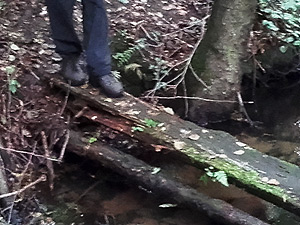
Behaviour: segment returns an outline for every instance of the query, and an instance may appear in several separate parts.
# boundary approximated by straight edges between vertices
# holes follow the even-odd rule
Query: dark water
[[[119,224],[130,225],[183,225],[187,224],[192,225],[218,225],[201,213],[179,206],[172,208],[163,208],[159,207],[161,204],[172,203],[165,199],[156,196],[141,187],[137,187],[125,178],[114,173],[98,165],[97,162],[85,161],[73,155],[69,155],[62,167],[57,167],[56,171],[58,175],[53,193],[48,192],[44,192],[41,198],[45,208],[45,213],[57,224],[80,224],[85,225],[98,224],[115,225]],[[196,168],[169,160],[157,160],[157,165],[169,173],[169,175],[186,184],[214,198],[222,199],[243,210],[261,219],[267,220],[274,225],[292,225],[300,224],[300,219],[283,210],[276,207],[231,185],[230,189],[218,183],[210,182],[207,185],[198,179],[204,174]]]
[[[134,225],[138,224],[153,225],[179,225],[183,224],[196,225],[211,225],[216,223],[211,222],[207,217],[192,210],[180,207],[166,208],[159,207],[161,204],[172,203],[163,198],[159,198],[148,192],[142,187],[137,188],[128,180],[100,166],[95,162],[87,161],[83,162],[72,154],[67,160],[63,167],[57,168],[58,176],[53,194],[49,195],[43,194],[42,198],[49,215],[56,224],[84,224],[88,225],[95,224],[104,224],[115,225],[119,224]]]

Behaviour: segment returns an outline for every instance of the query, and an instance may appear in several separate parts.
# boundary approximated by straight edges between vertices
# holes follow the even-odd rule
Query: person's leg
[[[88,70],[90,78],[90,83],[94,86],[100,86],[105,93],[109,96],[113,97],[117,97],[122,95],[123,89],[122,84],[113,77],[111,73],[111,55],[109,47],[108,26],[108,21],[106,12],[103,0],[83,0],[83,8],[84,42],[84,48],[86,49],[87,65]]]
[[[87,61],[88,66],[92,69],[93,73],[100,76],[109,74],[111,71],[111,56],[109,47],[108,26],[108,21],[104,5],[103,0],[83,0],[83,15],[84,39],[83,44],[86,51]]]
[[[79,60],[82,49],[80,41],[78,38],[74,28],[73,21],[73,9],[75,0],[46,0],[46,3],[49,15],[50,20],[50,24],[52,32],[52,37],[56,46],[56,52],[60,54],[63,58],[61,72],[64,78],[68,81],[74,86],[85,84],[88,78],[86,74],[82,70],[79,64]]]
[[[46,0],[47,8],[50,20],[50,25],[52,33],[52,37],[56,46],[56,50],[59,54],[63,55],[74,54],[79,54],[82,52],[82,48],[80,42],[74,29],[73,22],[73,10],[74,4],[76,0]]]

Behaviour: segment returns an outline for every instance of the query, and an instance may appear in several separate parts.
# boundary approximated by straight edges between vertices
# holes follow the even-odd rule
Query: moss
[[[299,200],[298,198],[290,197],[290,194],[283,189],[278,186],[274,186],[261,181],[260,175],[256,171],[250,170],[252,171],[247,171],[238,166],[223,159],[219,158],[213,158],[209,155],[205,153],[202,153],[191,147],[184,149],[180,151],[184,153],[197,163],[205,164],[211,166],[212,166],[218,170],[225,172],[229,178],[233,178],[233,179],[250,188],[256,189],[266,194],[278,197],[278,198],[283,199],[283,202],[289,202],[293,203],[298,204]]]

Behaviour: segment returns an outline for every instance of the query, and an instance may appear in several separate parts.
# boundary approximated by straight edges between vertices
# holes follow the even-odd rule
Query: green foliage
[[[20,83],[16,80],[12,79],[13,80],[9,80],[9,91],[13,94],[15,94],[17,90],[17,89],[21,87]]]
[[[227,174],[223,171],[211,171],[215,168],[212,167],[208,167],[210,168],[205,168],[206,174],[200,177],[200,180],[207,184],[209,177],[212,181],[216,182],[216,181],[227,187],[229,186],[228,181]]]
[[[268,28],[271,34],[276,37],[287,45],[295,46],[296,47],[300,46],[300,22],[299,18],[300,8],[300,0],[259,0],[259,6],[260,10],[265,18],[262,22],[263,25]],[[280,47],[280,51],[284,53],[288,49],[285,47],[281,48]]]
[[[154,175],[160,172],[161,170],[162,169],[158,167],[154,167],[151,173],[153,175]]]
[[[97,138],[95,137],[90,137],[88,141],[89,143],[90,144],[91,144],[97,141]]]
[[[167,203],[166,204],[162,204],[158,206],[161,208],[172,208],[177,207],[177,204]]]
[[[112,55],[112,56],[117,62],[117,66],[120,67],[124,66],[124,65],[128,64],[129,61],[135,52],[143,48],[145,48],[145,39],[143,38],[134,42],[133,46],[132,46],[128,48],[122,52],[118,52]],[[127,32],[126,30],[120,32],[120,35],[126,39]]]
[[[142,132],[144,131],[144,128],[138,126],[136,127],[132,127],[132,131],[135,132],[135,131]]]
[[[15,66],[11,65],[13,66],[7,66],[5,69],[7,75],[12,75],[16,70]]]
[[[118,1],[124,4],[128,4],[129,2],[129,0],[120,0]]]
[[[6,4],[5,2],[0,0],[0,10],[3,10]]]
[[[159,124],[160,123],[151,119],[145,119],[144,122],[145,123],[147,127],[154,128],[158,126]]]
[[[154,78],[152,79],[155,80],[159,80],[161,76],[169,75],[168,74],[168,72],[167,61],[164,60],[158,57],[154,58],[154,64],[151,64],[149,67],[149,69],[153,71]]]
[[[154,128],[158,126],[160,123],[151,119],[146,119],[142,122],[144,122],[146,126],[150,128]],[[144,128],[140,126],[134,126],[133,128],[132,126],[132,131],[135,132],[135,131],[142,132],[144,131]]]
[[[21,87],[20,83],[17,80],[9,78],[15,73],[16,69],[16,67],[12,65],[11,66],[7,66],[5,69],[6,73],[8,77],[8,88],[11,93],[14,94],[18,91],[16,90]]]

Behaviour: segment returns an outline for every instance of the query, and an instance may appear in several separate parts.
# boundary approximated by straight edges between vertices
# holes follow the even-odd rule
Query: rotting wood
[[[215,221],[230,225],[266,225],[268,224],[240,210],[221,200],[213,199],[181,184],[171,179],[165,175],[163,171],[155,172],[155,167],[152,167],[142,161],[137,159],[130,155],[126,154],[121,151],[112,148],[99,142],[89,145],[81,141],[82,133],[72,131],[70,137],[70,145],[68,146],[68,150],[80,155],[87,157],[93,160],[97,160],[106,167],[109,168],[118,173],[125,176],[144,188],[149,192],[166,197],[171,201],[184,205],[194,210],[197,210],[207,215]]]
[[[169,114],[162,110],[144,102],[127,94],[122,98],[116,99],[108,98],[89,88],[79,88],[71,87],[59,79],[51,79],[56,86],[66,90],[70,90],[70,93],[85,101],[87,105],[111,113],[114,117],[116,121],[123,120],[128,124],[128,128],[117,129],[140,140],[149,140],[155,144],[162,145],[171,150],[176,150],[187,156],[196,165],[203,167],[213,166],[217,170],[222,170],[229,176],[230,182],[244,188],[249,192],[281,207],[297,215],[300,215],[300,170],[297,166],[263,154],[252,148],[240,142],[234,137],[224,132],[211,130],[202,128],[192,123]],[[152,128],[148,128],[145,124],[144,119],[150,118],[164,125],[163,126]],[[132,132],[129,126],[142,126],[145,132]]]

